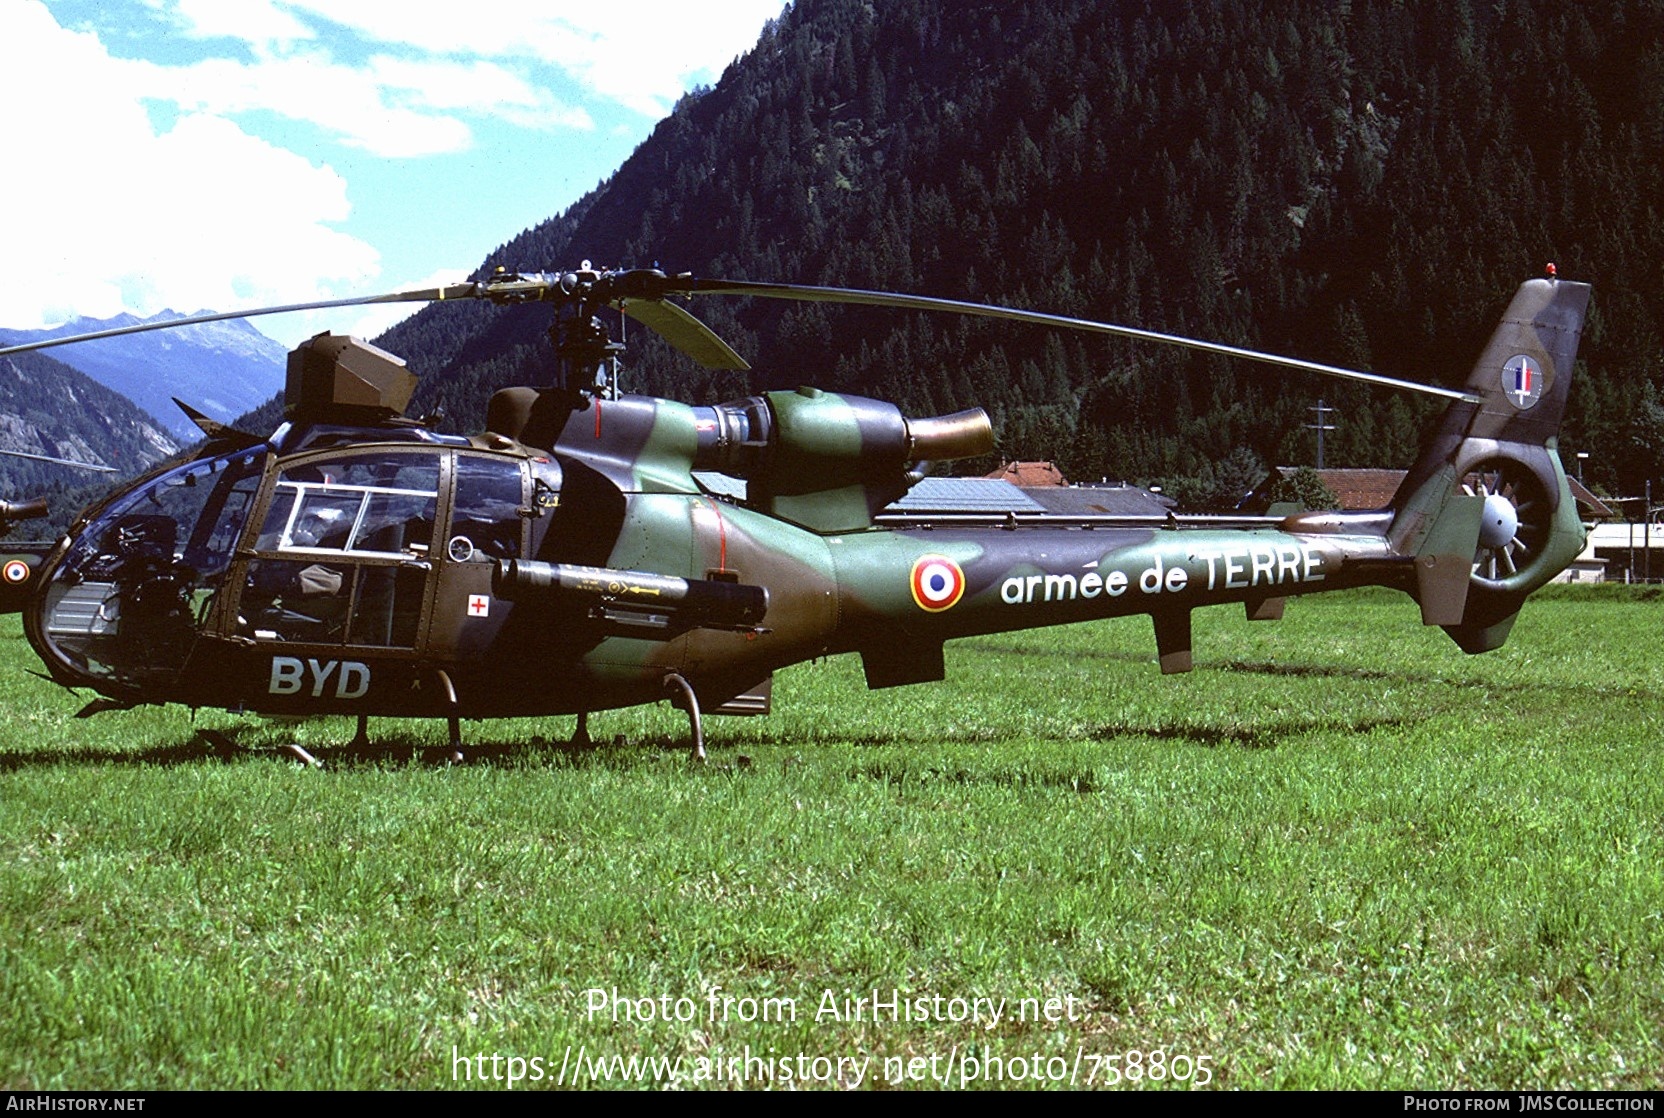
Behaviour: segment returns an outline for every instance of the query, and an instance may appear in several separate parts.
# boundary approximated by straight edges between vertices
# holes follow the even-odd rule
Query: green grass
[[[1161,678],[1147,621],[1133,620],[972,640],[950,646],[948,682],[869,694],[853,658],[803,666],[778,676],[772,718],[709,721],[712,761],[700,768],[662,743],[685,732],[667,706],[595,715],[592,732],[627,743],[572,755],[546,745],[570,733],[570,719],[467,724],[470,764],[446,769],[412,747],[443,744],[442,724],[373,722],[388,751],[371,761],[344,754],[347,720],[280,726],[213,713],[145,710],[71,720],[82,701],[37,678],[15,622],[0,630],[0,688],[12,725],[0,741],[0,1088],[449,1087],[455,1054],[537,1058],[552,1080],[565,1054],[703,1057],[874,1056],[865,1082],[884,1084],[885,1058],[1147,1053],[1209,1057],[1216,1087],[1664,1087],[1664,779],[1664,671],[1657,656],[1664,602],[1639,591],[1570,589],[1538,595],[1501,652],[1469,659],[1396,595],[1362,592],[1293,602],[1282,624],[1249,624],[1227,609],[1196,614],[1197,671]],[[1000,1025],[814,1019],[823,991],[1009,999]],[[584,990],[616,987],[626,997],[688,996],[695,1022],[588,1020]],[[327,759],[322,773],[258,750],[221,757],[193,739],[197,726],[230,731],[251,748],[297,739]],[[796,999],[796,1022],[710,1021],[708,995]],[[1076,1022],[1013,1021],[1022,998],[1077,998]]]

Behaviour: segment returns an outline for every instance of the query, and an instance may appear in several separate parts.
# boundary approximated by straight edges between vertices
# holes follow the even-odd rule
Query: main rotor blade
[[[660,335],[675,348],[707,368],[745,371],[750,369],[750,365],[713,331],[696,317],[677,304],[656,300],[627,299],[620,303],[619,310]]]
[[[405,291],[372,296],[319,301],[235,311],[200,314],[172,320],[141,323],[55,338],[46,339],[0,348],[0,356],[88,341],[190,325],[284,313],[398,302],[428,302],[477,297],[481,286],[472,282],[444,287]]]
[[[1471,393],[1227,345],[1107,323],[984,304],[913,295],[852,289],[743,281],[713,280],[675,277],[670,284],[688,294],[746,295],[789,300],[876,306],[963,314],[1166,343],[1202,351],[1472,403],[1482,403],[1482,398]]]
[[[97,464],[64,458],[11,450],[0,450],[0,455],[8,456],[63,465],[99,472],[120,472],[115,468]]]
[[[684,308],[662,301],[672,295],[716,294],[885,307],[908,310],[954,313],[1163,343],[1226,356],[1471,403],[1482,403],[1481,397],[1467,392],[1196,339],[1108,323],[985,304],[898,293],[816,286],[697,278],[687,274],[668,276],[654,268],[615,272],[592,272],[587,262],[578,272],[554,274],[503,274],[481,282],[360,297],[192,316],[167,322],[146,323],[0,348],[0,356],[79,342],[186,325],[282,313],[397,302],[424,302],[479,298],[502,304],[548,301],[611,303],[666,337],[672,345],[712,368],[747,369],[748,364]]]

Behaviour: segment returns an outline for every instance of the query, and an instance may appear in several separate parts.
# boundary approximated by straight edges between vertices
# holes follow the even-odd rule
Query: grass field
[[[82,701],[25,672],[34,662],[13,618],[0,631],[0,691],[10,723],[0,742],[0,1088],[210,1088],[505,1087],[652,1080],[654,1068],[596,1060],[664,1057],[685,1085],[767,1073],[879,1087],[927,1074],[1031,1086],[1070,1076],[1165,1086],[1583,1088],[1664,1086],[1664,662],[1664,600],[1622,588],[1549,591],[1532,600],[1503,651],[1469,659],[1395,594],[1357,593],[1292,602],[1284,623],[1247,625],[1238,610],[1196,614],[1197,671],[1161,678],[1146,620],[975,639],[950,646],[948,682],[869,694],[852,658],[804,666],[777,677],[772,718],[709,721],[712,761],[701,768],[662,744],[685,725],[667,706],[594,716],[591,731],[626,743],[571,755],[544,744],[567,736],[571,721],[466,724],[471,763],[447,769],[411,747],[443,743],[442,724],[375,722],[371,731],[394,745],[377,761],[344,755],[346,720],[283,726],[169,708],[70,720]],[[264,751],[218,756],[193,738],[197,727],[234,731],[248,747],[299,739],[327,761],[321,773]],[[890,1019],[904,1007],[937,1019],[977,1008],[981,1021]]]

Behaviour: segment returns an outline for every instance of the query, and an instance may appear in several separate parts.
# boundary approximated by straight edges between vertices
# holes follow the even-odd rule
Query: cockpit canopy
[[[33,638],[62,681],[89,684],[111,694],[165,698],[203,636],[291,645],[346,646],[415,650],[421,641],[435,568],[526,556],[533,485],[529,463],[520,456],[415,442],[308,450],[279,459],[267,444],[204,457],[156,475],[91,512],[49,567]],[[549,492],[553,466],[542,464],[536,486]]]
[[[171,680],[180,668],[232,560],[236,544],[259,492],[267,448],[258,447],[191,462],[166,472],[113,499],[88,518],[51,571],[45,594],[42,633],[53,654],[46,662],[65,662],[77,676],[138,686]]]

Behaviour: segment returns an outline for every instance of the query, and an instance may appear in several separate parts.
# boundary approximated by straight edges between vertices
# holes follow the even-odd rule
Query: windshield
[[[163,474],[116,498],[85,524],[51,574],[46,590],[41,632],[52,653],[84,675],[136,686],[171,682],[188,655],[231,560],[234,547],[258,490],[265,448],[256,448],[192,462]]]

